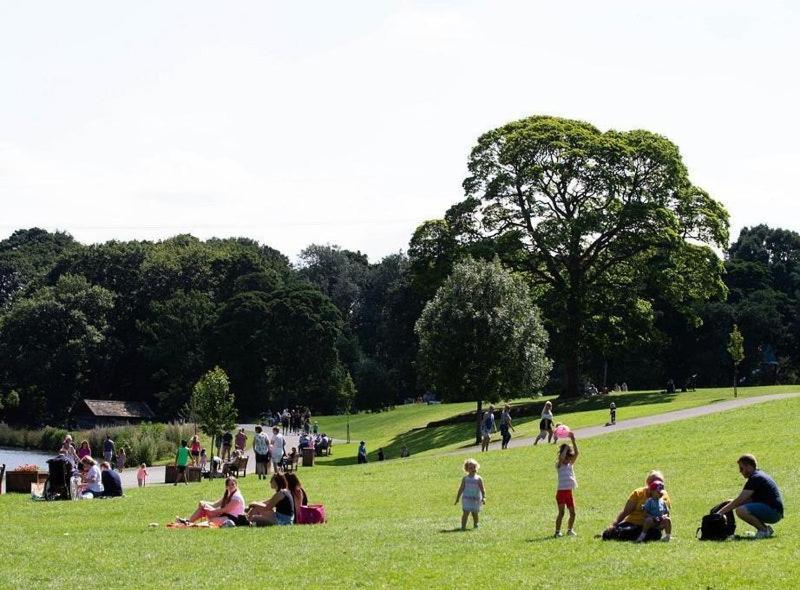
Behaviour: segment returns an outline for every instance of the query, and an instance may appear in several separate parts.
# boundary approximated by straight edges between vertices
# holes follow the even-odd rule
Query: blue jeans
[[[743,505],[743,508],[757,519],[766,524],[773,524],[779,522],[783,517],[783,515],[771,507],[763,503],[756,502],[752,502]]]

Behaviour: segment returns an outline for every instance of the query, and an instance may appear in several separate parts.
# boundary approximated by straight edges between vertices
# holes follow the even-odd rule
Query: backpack
[[[729,512],[724,515],[717,514],[716,512],[729,502],[725,501],[713,507],[707,514],[702,517],[701,526],[697,529],[696,536],[699,540],[713,540],[720,541],[725,540],[734,534],[736,527],[735,517],[733,512]]]

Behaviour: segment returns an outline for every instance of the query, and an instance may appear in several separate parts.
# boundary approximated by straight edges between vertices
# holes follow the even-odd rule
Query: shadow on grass
[[[538,543],[548,541],[560,540],[561,539],[557,539],[552,535],[548,535],[542,537],[526,539],[525,542],[530,543]]]
[[[450,533],[465,532],[470,529],[463,529],[459,526],[458,526],[451,529],[442,529],[438,532],[441,533]]]

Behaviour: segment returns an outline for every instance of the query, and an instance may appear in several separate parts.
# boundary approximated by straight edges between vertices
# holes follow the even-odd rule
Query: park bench
[[[243,456],[225,464],[223,471],[225,475],[233,475],[236,477],[246,477],[246,470],[249,458],[248,456]]]
[[[287,455],[283,457],[282,461],[281,466],[284,472],[296,472],[299,464],[300,453],[296,453],[293,455]]]

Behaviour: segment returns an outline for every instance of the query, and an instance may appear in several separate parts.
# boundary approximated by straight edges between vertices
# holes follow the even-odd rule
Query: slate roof
[[[156,416],[145,402],[108,400],[95,400],[83,399],[84,403],[92,414],[97,417],[129,418],[144,419],[152,419]]]

